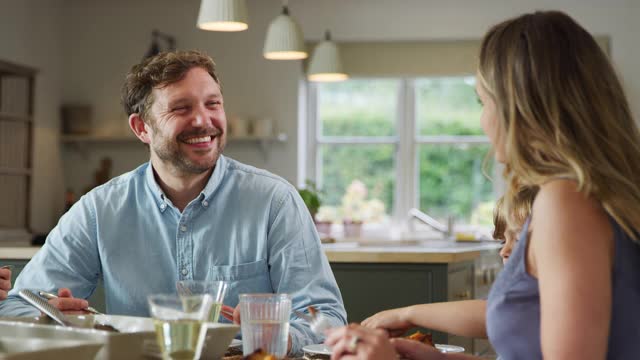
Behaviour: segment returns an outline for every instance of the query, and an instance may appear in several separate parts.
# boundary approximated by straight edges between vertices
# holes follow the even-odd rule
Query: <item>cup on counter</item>
[[[203,325],[208,319],[213,301],[212,295],[206,294],[192,295],[158,294],[148,296],[151,316],[153,318],[157,341],[161,349],[163,360],[174,360],[198,359],[205,340]]]
[[[228,285],[225,281],[212,281],[190,280],[181,280],[176,283],[176,288],[179,295],[198,295],[207,294],[211,296],[213,300],[209,316],[207,321],[212,322],[218,322],[221,310]]]
[[[237,115],[232,115],[229,119],[229,125],[228,123],[229,131],[230,135],[235,138],[241,138],[246,137],[250,135],[250,123],[248,119],[244,117]]]
[[[263,118],[259,119],[254,120],[254,128],[253,134],[259,137],[269,137],[273,135],[273,122],[271,118]]]
[[[242,294],[239,296],[240,302],[241,326],[241,330],[243,342],[243,354],[246,356],[258,349],[262,349],[267,353],[275,356],[280,359],[285,358],[287,351],[289,332],[289,322],[291,311],[291,299],[289,295],[285,294]]]

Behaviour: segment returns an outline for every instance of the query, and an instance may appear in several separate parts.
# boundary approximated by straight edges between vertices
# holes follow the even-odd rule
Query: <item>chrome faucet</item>
[[[453,216],[448,217],[446,226],[437,220],[416,208],[411,208],[408,213],[409,219],[409,228],[412,233],[415,229],[412,221],[414,218],[419,220],[423,223],[429,226],[438,232],[442,233],[445,238],[448,239],[452,238],[453,234]]]

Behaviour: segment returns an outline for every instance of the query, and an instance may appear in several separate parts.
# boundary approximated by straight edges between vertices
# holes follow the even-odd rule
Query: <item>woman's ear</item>
[[[131,129],[134,133],[143,143],[150,144],[150,139],[149,128],[147,124],[146,124],[138,113],[134,113],[129,116],[128,122],[129,120],[129,125]]]

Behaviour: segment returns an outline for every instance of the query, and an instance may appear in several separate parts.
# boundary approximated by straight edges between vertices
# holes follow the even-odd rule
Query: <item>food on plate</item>
[[[433,347],[435,346],[432,339],[432,334],[428,333],[423,333],[419,331],[417,331],[417,332],[410,335],[405,338],[407,339],[421,342],[425,344]]]
[[[120,331],[111,325],[107,324],[95,323],[93,327],[94,329],[99,330],[113,332],[120,332]]]
[[[265,351],[261,349],[257,349],[251,354],[245,357],[244,360],[277,360],[277,359],[274,355],[266,353]]]

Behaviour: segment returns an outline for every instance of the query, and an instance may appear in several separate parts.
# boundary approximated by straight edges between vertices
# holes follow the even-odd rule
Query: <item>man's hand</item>
[[[74,298],[70,289],[66,288],[61,288],[58,292],[58,298],[49,300],[48,302],[66,314],[86,314],[87,312],[85,309],[89,306],[88,302],[84,299]]]
[[[8,291],[11,289],[11,269],[8,267],[4,267],[0,268],[0,301],[6,299]]]

